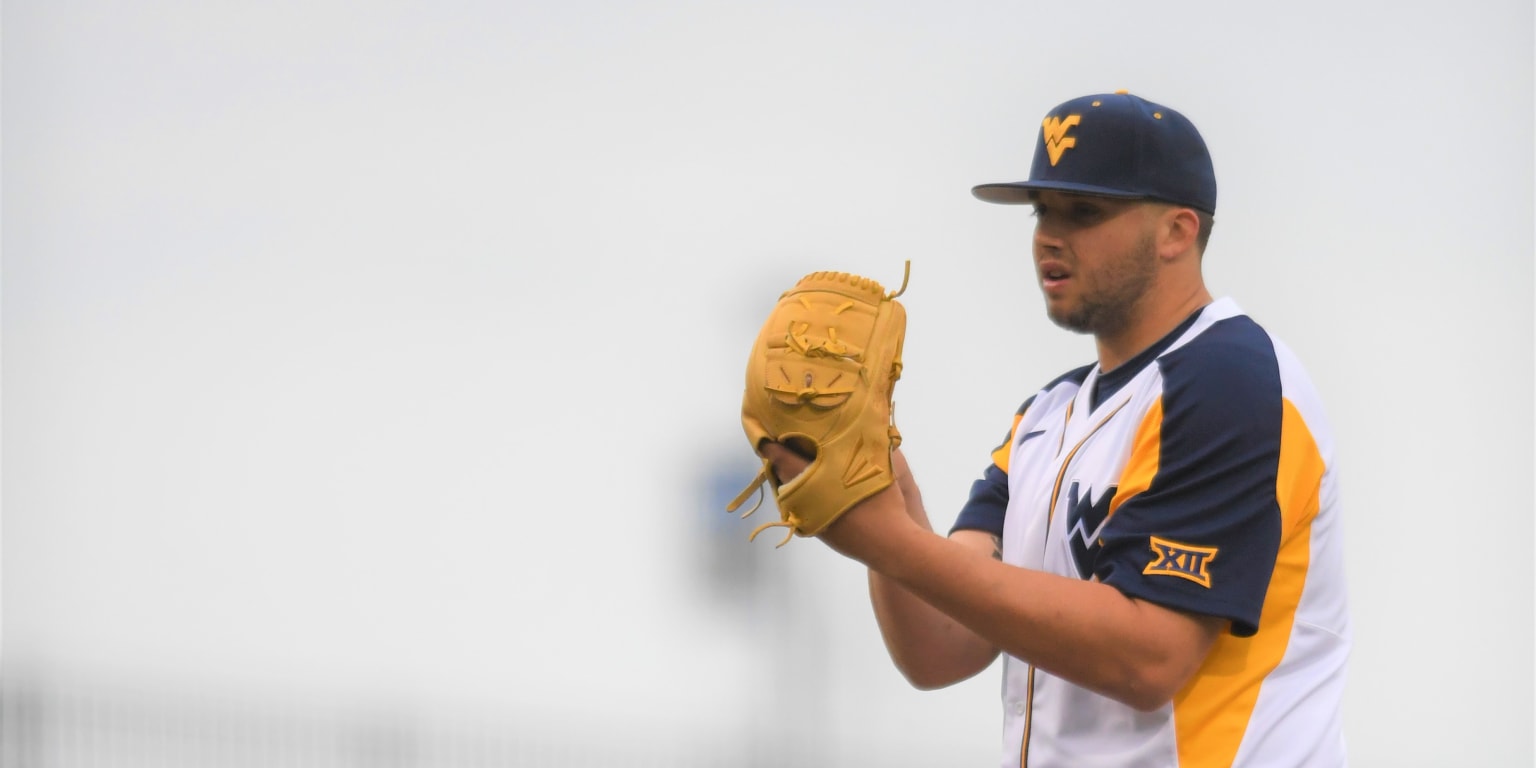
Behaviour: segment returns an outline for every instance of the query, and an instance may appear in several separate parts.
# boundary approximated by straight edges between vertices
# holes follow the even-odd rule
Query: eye
[[[1098,219],[1103,214],[1103,209],[1098,205],[1086,202],[1076,202],[1071,205],[1069,217],[1072,222],[1079,224],[1088,224]]]
[[[1072,199],[1061,200],[1053,207],[1038,201],[1032,203],[1032,216],[1038,220],[1054,222],[1058,226],[1064,226],[1072,228],[1086,228],[1098,225],[1110,215],[1110,209],[1099,201],[1092,198]]]

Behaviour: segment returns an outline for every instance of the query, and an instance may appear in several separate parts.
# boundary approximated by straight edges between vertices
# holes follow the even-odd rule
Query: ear
[[[1197,213],[1191,208],[1172,206],[1165,210],[1160,218],[1158,232],[1158,247],[1159,255],[1166,259],[1173,260],[1187,253],[1197,252],[1197,247],[1200,223]]]

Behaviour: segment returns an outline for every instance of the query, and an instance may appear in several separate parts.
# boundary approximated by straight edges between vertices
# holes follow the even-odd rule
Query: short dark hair
[[[1196,211],[1199,227],[1197,238],[1197,247],[1202,256],[1206,248],[1214,222],[1214,215],[1197,209]]]

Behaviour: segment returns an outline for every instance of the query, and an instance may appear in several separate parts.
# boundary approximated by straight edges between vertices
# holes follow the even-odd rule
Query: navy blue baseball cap
[[[1053,190],[1128,199],[1151,199],[1190,207],[1215,215],[1217,189],[1212,161],[1204,140],[1192,123],[1179,112],[1122,91],[1086,96],[1065,102],[1051,111],[1041,124],[1028,181],[982,184],[971,189],[974,196],[984,201],[1005,204],[1030,204],[1033,190]]]

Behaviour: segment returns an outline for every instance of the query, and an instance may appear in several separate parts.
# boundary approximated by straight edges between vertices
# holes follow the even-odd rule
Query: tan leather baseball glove
[[[741,422],[753,449],[761,456],[764,442],[779,442],[812,461],[803,472],[787,483],[781,483],[766,457],[758,475],[726,509],[733,512],[766,482],[774,492],[782,520],[757,527],[749,540],[768,527],[789,527],[781,546],[794,535],[815,536],[854,505],[888,487],[893,482],[891,452],[902,440],[892,418],[892,394],[902,369],[901,355],[906,325],[905,308],[894,299],[905,291],[910,261],[900,289],[890,294],[874,280],[839,272],[818,272],[808,275],[780,297],[756,339],[747,367]],[[752,514],[762,503],[756,504],[741,517]]]

